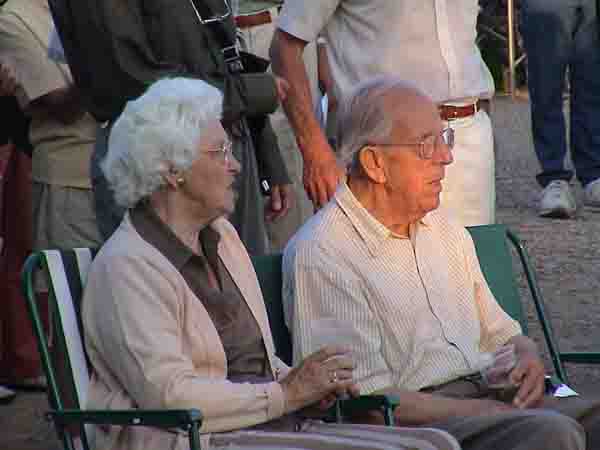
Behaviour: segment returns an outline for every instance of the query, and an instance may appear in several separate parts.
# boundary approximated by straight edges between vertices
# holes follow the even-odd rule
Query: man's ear
[[[363,172],[373,183],[382,184],[387,181],[385,170],[385,162],[383,156],[372,146],[364,146],[359,152],[358,159]]]

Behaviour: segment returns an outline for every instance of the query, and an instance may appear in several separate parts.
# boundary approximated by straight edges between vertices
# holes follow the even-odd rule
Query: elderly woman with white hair
[[[337,394],[358,394],[352,376],[353,363],[346,348],[326,347],[311,355],[294,368],[288,368],[276,355],[260,288],[249,257],[233,226],[224,218],[234,206],[234,181],[240,165],[232,156],[229,138],[221,124],[222,94],[202,80],[172,79],[158,81],[139,99],[129,102],[114,126],[103,168],[119,203],[129,208],[120,226],[95,257],[89,274],[83,301],[83,322],[88,354],[93,368],[87,407],[92,409],[163,408],[199,408],[203,413],[203,448],[236,447],[327,449],[457,449],[455,441],[442,431],[426,429],[411,430],[363,425],[331,425],[304,418],[307,409],[320,410],[331,406]],[[105,450],[185,449],[189,445],[185,436],[156,428],[113,427],[97,429],[93,448]]]

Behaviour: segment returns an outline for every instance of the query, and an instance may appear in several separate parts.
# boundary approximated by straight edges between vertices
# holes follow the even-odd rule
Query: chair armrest
[[[342,422],[345,415],[349,417],[370,411],[377,410],[381,411],[384,415],[385,424],[389,426],[394,425],[394,410],[399,404],[399,396],[389,395],[364,395],[356,398],[352,398],[338,401],[334,406],[331,414],[338,423]]]
[[[600,364],[600,352],[560,352],[560,360],[563,362],[577,363],[592,364]]]
[[[196,424],[200,426],[202,422],[202,413],[196,409],[190,409],[188,410],[74,410],[52,411],[48,412],[47,416],[54,421],[55,425],[65,426],[72,424],[122,425],[133,426],[151,426],[169,428],[175,427],[187,430],[192,426]]]

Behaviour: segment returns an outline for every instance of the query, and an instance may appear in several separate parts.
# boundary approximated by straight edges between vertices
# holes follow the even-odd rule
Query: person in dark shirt
[[[22,151],[31,156],[33,149],[28,137],[30,118],[23,113],[19,107],[16,97],[12,96],[0,96],[0,117],[2,117],[0,124],[0,145],[5,145],[12,142],[18,150]]]
[[[13,90],[4,82],[0,82],[0,116],[2,120],[0,124],[0,161],[4,161],[0,168],[1,200],[0,231],[3,241],[0,257],[0,322],[0,379],[11,386],[23,387],[30,386],[41,374],[41,365],[34,336],[30,327],[24,326],[28,321],[25,301],[20,292],[20,270],[32,247],[31,186],[31,159],[32,147],[28,137],[30,119],[22,112],[15,97],[4,93]],[[15,393],[0,385],[0,402],[8,402],[15,398]]]
[[[50,4],[57,30],[76,84],[84,96],[88,109],[102,125],[99,129],[96,148],[92,161],[92,173],[100,228],[106,238],[118,224],[124,211],[115,204],[98,165],[106,152],[108,135],[113,122],[127,102],[140,96],[152,82],[165,77],[183,76],[203,79],[224,93],[224,121],[233,132],[235,154],[243,167],[237,181],[239,187],[236,207],[230,218],[251,254],[269,253],[261,186],[262,179],[270,186],[270,199],[267,203],[266,214],[271,217],[285,214],[290,206],[289,178],[269,121],[261,122],[265,115],[274,111],[285,90],[285,83],[270,74],[253,71],[247,60],[243,66],[234,45],[236,29],[228,2],[223,0],[191,0],[176,2],[165,0],[144,1],[122,0],[51,0]],[[256,121],[265,125],[256,127],[251,137],[248,125]]]

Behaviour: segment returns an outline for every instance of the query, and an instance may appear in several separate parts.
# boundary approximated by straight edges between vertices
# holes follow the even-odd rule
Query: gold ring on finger
[[[331,383],[337,383],[338,381],[338,379],[337,372],[334,370],[331,375],[330,380]]]

